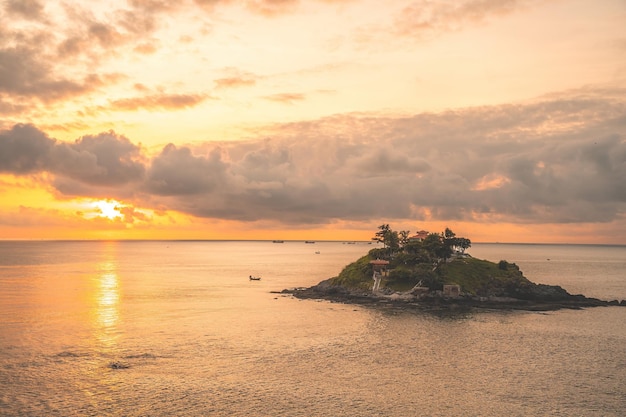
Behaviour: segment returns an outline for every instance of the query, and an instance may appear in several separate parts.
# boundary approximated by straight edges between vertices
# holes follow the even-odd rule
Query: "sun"
[[[121,212],[117,209],[120,207],[120,203],[115,200],[100,200],[92,203],[93,207],[100,211],[99,217],[104,217],[112,220],[116,218],[121,218],[122,216]]]

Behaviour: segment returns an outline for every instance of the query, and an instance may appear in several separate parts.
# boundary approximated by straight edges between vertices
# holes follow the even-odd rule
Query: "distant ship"
[[[304,242],[307,244],[313,244],[316,242],[314,241],[308,241],[308,240]]]
[[[284,240],[273,240],[273,243],[284,243]]]

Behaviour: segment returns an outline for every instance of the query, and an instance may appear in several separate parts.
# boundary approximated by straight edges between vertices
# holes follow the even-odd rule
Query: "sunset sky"
[[[369,240],[382,222],[397,230],[440,232],[446,227],[475,242],[542,242],[626,244],[626,2],[619,0],[123,0],[0,0],[0,239],[298,239]]]

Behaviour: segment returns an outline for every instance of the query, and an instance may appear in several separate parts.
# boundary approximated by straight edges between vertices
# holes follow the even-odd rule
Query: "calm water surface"
[[[370,308],[308,300],[297,300],[270,291],[314,284],[339,272],[343,266],[368,252],[372,245],[335,242],[273,244],[269,242],[0,242],[0,415],[186,416],[621,416],[626,408],[626,308],[613,307],[543,313],[517,312],[487,312],[444,317],[408,312],[385,312]],[[626,299],[626,247],[541,245],[474,245],[469,252],[476,257],[517,263],[528,278],[536,282],[561,285],[569,291],[605,299]],[[262,276],[262,281],[248,281],[249,274]]]

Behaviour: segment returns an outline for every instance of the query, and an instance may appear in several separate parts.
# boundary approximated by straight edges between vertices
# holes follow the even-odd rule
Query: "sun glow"
[[[96,215],[99,217],[104,217],[112,220],[116,218],[123,218],[122,213],[117,209],[120,207],[120,203],[114,200],[100,200],[93,203],[92,202],[92,206],[100,212]]]

